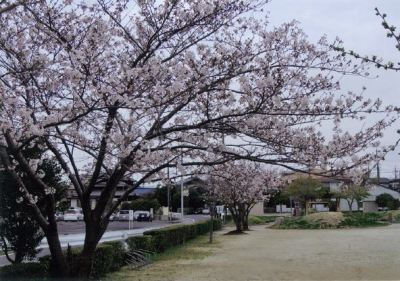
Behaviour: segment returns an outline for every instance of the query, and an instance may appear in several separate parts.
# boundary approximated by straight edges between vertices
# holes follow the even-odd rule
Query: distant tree
[[[162,206],[168,206],[168,186],[166,185],[161,185],[163,186],[159,186],[154,193],[153,197],[156,198],[161,205]],[[176,191],[173,184],[170,184],[170,199]]]
[[[153,198],[140,198],[131,202],[130,207],[131,210],[139,210],[150,211],[150,209],[153,209],[153,211],[157,211],[161,206],[157,199]]]
[[[342,198],[346,200],[348,204],[350,212],[352,212],[352,207],[354,202],[357,202],[358,205],[365,198],[369,195],[367,187],[363,185],[351,184],[345,184],[341,186],[340,186],[339,190],[334,193],[335,198]]]
[[[300,177],[292,181],[287,187],[285,191],[287,195],[295,199],[300,201],[305,209],[308,201],[318,199],[327,198],[329,195],[329,188],[324,186],[317,180],[311,177],[308,176],[304,177]]]
[[[272,194],[271,197],[268,202],[269,202],[269,206],[273,206],[280,205],[280,210],[282,213],[282,205],[288,205],[288,204],[290,200],[289,195],[285,192],[281,190],[278,190]]]
[[[274,171],[267,170],[260,165],[246,161],[236,161],[212,168],[209,172],[209,177],[207,187],[207,196],[209,201],[214,202],[218,201],[225,205],[229,210],[235,223],[237,234],[249,229],[248,228],[248,219],[251,209],[259,202],[263,202],[269,198],[268,192],[271,187],[276,186],[279,179],[279,174]]]
[[[383,208],[387,208],[390,210],[396,210],[400,207],[400,203],[398,199],[396,199],[391,195],[387,193],[385,193],[378,195],[376,198],[376,202],[378,206]]]
[[[198,187],[191,187],[190,189],[189,187],[188,205],[189,207],[194,209],[195,210],[204,207],[205,196],[205,192],[204,188]]]

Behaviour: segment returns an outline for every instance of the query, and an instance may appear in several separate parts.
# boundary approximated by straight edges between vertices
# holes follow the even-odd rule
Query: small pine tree
[[[39,225],[33,218],[29,206],[22,202],[21,197],[21,193],[17,184],[13,178],[6,170],[0,171],[0,246],[3,250],[8,260],[12,263],[20,263],[24,260],[31,260],[35,258],[38,252],[37,247],[45,235],[41,230]],[[38,171],[43,171],[43,176],[42,180],[49,186],[55,189],[55,199],[57,202],[65,197],[66,187],[62,182],[61,169],[54,161],[45,158],[38,167]],[[23,180],[30,193],[38,198],[38,206],[42,209],[48,208],[47,204],[46,195],[33,184],[28,177],[22,177]],[[36,144],[29,148],[22,151],[24,155],[27,159],[38,159],[43,158],[45,152]],[[14,258],[11,257],[10,252],[14,252]],[[15,170],[20,173],[18,165]]]
[[[31,218],[29,211],[25,206],[17,202],[20,196],[18,189],[14,181],[9,174],[5,172],[1,172],[0,175],[0,215],[2,219],[0,226],[0,245],[4,252],[8,260],[12,263],[20,263],[25,259],[29,260],[34,259],[38,252],[37,247],[44,236],[37,222]],[[10,252],[14,252],[14,258],[11,257]]]

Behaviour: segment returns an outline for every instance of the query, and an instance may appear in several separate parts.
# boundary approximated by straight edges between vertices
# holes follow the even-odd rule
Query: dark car
[[[150,222],[152,221],[152,217],[151,217],[150,213],[140,212],[142,213],[139,213],[136,220],[139,221],[146,221]]]

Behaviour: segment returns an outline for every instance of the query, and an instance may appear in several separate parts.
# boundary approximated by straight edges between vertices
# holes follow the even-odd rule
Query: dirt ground
[[[234,281],[255,280],[400,280],[400,224],[385,227],[361,229],[319,230],[285,230],[267,229],[263,226],[255,226],[252,231],[245,235],[218,235],[217,244],[207,249],[205,241],[200,248],[199,243],[193,246],[189,252],[171,259],[162,260],[140,270],[121,272],[116,280],[146,280],[191,281],[230,280]]]

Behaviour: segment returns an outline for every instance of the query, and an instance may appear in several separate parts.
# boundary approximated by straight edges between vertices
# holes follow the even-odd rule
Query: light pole
[[[184,214],[184,201],[183,186],[183,176],[182,174],[181,185],[181,216],[183,220]]]
[[[167,189],[167,197],[168,213],[168,219],[170,222],[171,218],[171,214],[170,199],[170,192],[171,184],[170,180],[169,167],[167,169],[168,178]]]

